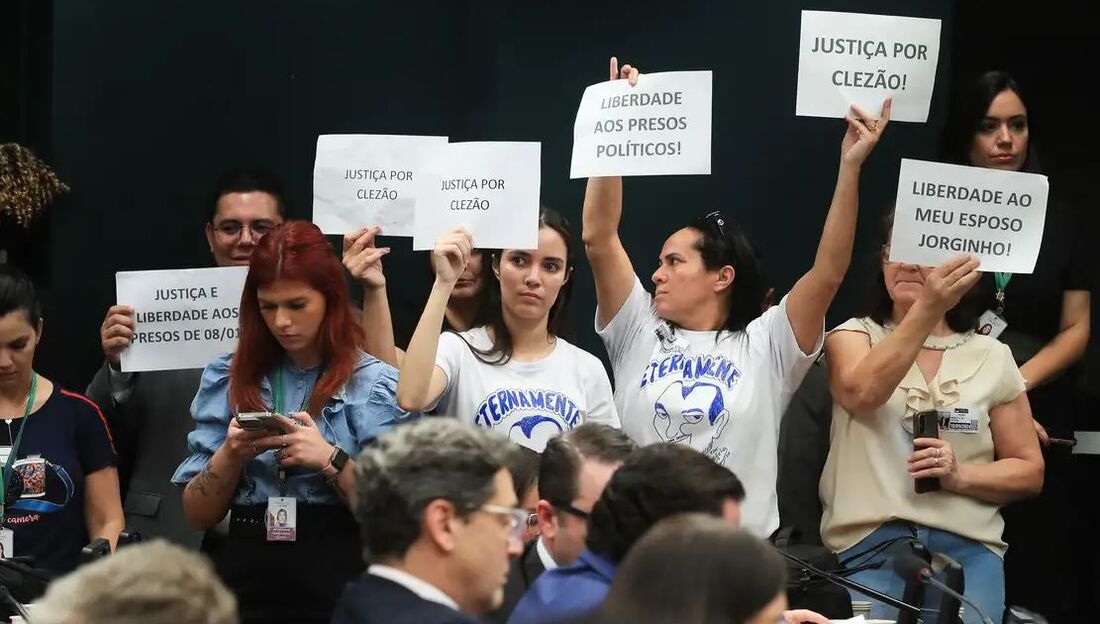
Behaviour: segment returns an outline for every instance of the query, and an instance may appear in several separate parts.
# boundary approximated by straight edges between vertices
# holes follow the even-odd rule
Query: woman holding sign
[[[0,426],[0,538],[5,558],[30,557],[34,567],[65,574],[77,566],[83,546],[100,537],[108,540],[113,548],[124,525],[113,442],[100,409],[89,399],[63,389],[34,371],[33,359],[43,328],[40,305],[31,279],[10,265],[0,265],[0,415],[5,420]],[[19,594],[24,602],[35,597]]]
[[[411,416],[395,405],[396,370],[363,352],[365,337],[350,305],[342,265],[318,228],[309,222],[298,221],[285,224],[262,238],[253,253],[240,307],[240,338],[236,352],[208,364],[191,408],[196,428],[188,437],[189,456],[178,468],[172,481],[185,486],[182,505],[190,523],[199,529],[212,529],[231,511],[227,538],[215,540],[209,532],[202,548],[211,556],[222,578],[238,597],[243,622],[327,622],[344,583],[363,569],[357,526],[345,504],[353,482],[351,457],[379,433]]]
[[[569,247],[573,237],[564,218],[554,210],[542,209],[537,250],[506,249],[491,259],[495,283],[488,286],[490,301],[485,307],[488,323],[468,331],[439,333],[448,299],[468,263],[475,241],[461,228],[440,238],[431,254],[437,278],[402,364],[397,394],[399,405],[408,410],[434,410],[441,415],[458,417],[476,425],[497,429],[519,444],[540,453],[548,439],[587,421],[619,426],[609,380],[600,360],[558,336],[571,293],[574,256]]]
[[[1007,347],[975,331],[979,310],[968,291],[979,281],[978,260],[959,255],[934,269],[889,261],[889,245],[882,248],[868,314],[840,325],[824,342],[834,404],[829,453],[819,486],[823,505],[822,538],[847,567],[860,569],[852,579],[899,598],[906,583],[893,572],[893,559],[918,547],[954,558],[965,570],[965,594],[997,623],[1005,610],[1001,505],[1036,494],[1043,484],[1043,460],[1034,431],[1023,380]],[[872,618],[895,618],[897,611],[873,601]],[[978,624],[983,621],[968,607],[964,622]],[[928,596],[923,604],[934,610],[939,603]]]
[[[716,211],[674,232],[665,242],[652,278],[657,290],[654,297],[645,290],[617,233],[622,211],[622,178],[589,178],[585,199],[583,238],[596,281],[597,301],[596,327],[608,350],[617,382],[615,397],[625,432],[640,444],[663,442],[688,444],[734,471],[752,493],[743,506],[743,524],[757,536],[768,536],[779,527],[776,493],[779,420],[821,347],[825,314],[849,267],[856,224],[860,168],[889,123],[890,101],[885,101],[880,120],[854,108],[842,144],[837,185],[813,266],[778,304],[761,314],[765,293],[752,247],[732,222]],[[638,70],[611,60],[611,78],[638,81]]]
[[[1006,579],[1010,602],[1035,609],[1057,621],[1071,618],[1065,610],[1073,578],[1068,567],[1058,572],[1048,565],[1051,549],[1070,551],[1072,530],[1072,448],[1063,442],[1073,438],[1078,407],[1077,366],[1087,344],[1090,330],[1088,266],[1077,231],[1080,220],[1052,194],[1047,209],[1041,251],[1032,274],[993,273],[985,276],[980,284],[987,310],[980,325],[991,330],[988,334],[1009,346],[1025,380],[1039,438],[1046,450],[1046,484],[1040,498],[1008,507],[1005,511],[1008,540],[1014,545],[1006,558]],[[964,85],[953,103],[952,113],[945,128],[945,156],[951,163],[1032,173],[1041,173],[1032,140],[1028,111],[1018,84],[1007,73],[995,71],[982,74]]]

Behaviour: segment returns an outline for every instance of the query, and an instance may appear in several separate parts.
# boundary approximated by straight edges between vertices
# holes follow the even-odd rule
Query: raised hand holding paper
[[[1040,251],[1049,189],[1047,178],[1043,175],[902,159],[894,222],[890,247],[890,261],[932,266],[960,253],[968,253],[980,258],[982,271],[1031,274]]]
[[[313,221],[325,234],[347,234],[367,225],[380,225],[387,236],[412,236],[416,200],[414,190],[422,149],[447,143],[448,137],[387,135],[319,135],[314,173]]]
[[[632,87],[627,80],[614,80],[591,85],[585,91],[576,117],[570,177],[696,174],[711,174],[712,75],[711,71],[683,71],[640,75],[637,85]]]
[[[236,349],[239,328],[239,307],[248,267],[221,267],[204,269],[116,272],[117,303],[133,306],[135,325],[133,343],[121,353],[121,369],[125,372],[202,368],[218,356]]]
[[[536,142],[468,142],[435,146],[426,150],[416,186],[417,200],[413,245],[413,250],[431,250],[439,236],[458,227],[466,227],[478,248],[536,249],[538,240],[538,217],[540,208],[541,144]]]
[[[796,104],[796,116],[844,117],[852,104],[874,111],[886,96],[891,96],[894,102],[892,116],[895,121],[926,122],[934,85],[940,45],[941,20],[930,19],[814,11],[802,11]]]

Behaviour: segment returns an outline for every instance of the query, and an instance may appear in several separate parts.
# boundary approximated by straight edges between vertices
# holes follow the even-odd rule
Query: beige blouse
[[[1009,348],[995,339],[976,334],[957,334],[933,339],[946,346],[939,371],[928,384],[914,362],[887,402],[869,413],[852,414],[834,401],[829,453],[818,489],[824,508],[821,531],[824,544],[838,553],[855,545],[881,525],[892,520],[904,520],[947,531],[984,543],[1002,558],[1008,545],[1001,539],[1004,523],[997,504],[945,491],[915,494],[913,480],[907,472],[907,457],[912,451],[912,424],[914,413],[931,409],[968,409],[968,417],[960,419],[953,427],[940,427],[940,437],[951,443],[959,463],[984,464],[993,462],[995,458],[989,415],[991,408],[1010,402],[1026,389]],[[868,335],[872,346],[882,341],[890,330],[867,318],[851,319],[833,331],[857,331]],[[967,421],[976,421],[976,431],[965,431]]]

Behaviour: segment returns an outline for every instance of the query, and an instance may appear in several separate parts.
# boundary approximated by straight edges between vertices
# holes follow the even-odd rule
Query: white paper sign
[[[616,80],[591,85],[584,92],[575,122],[570,177],[699,174],[711,173],[712,71],[685,71],[647,74],[641,76],[636,86],[631,87],[627,80]]]
[[[117,303],[134,307],[135,333],[134,341],[121,355],[121,369],[125,372],[203,368],[216,357],[235,350],[239,331],[238,312],[248,267],[223,267],[203,269],[116,272]]]
[[[1041,175],[904,159],[901,166],[890,252],[890,261],[934,266],[960,253],[969,253],[981,259],[980,270],[1015,273],[1032,273],[1040,250],[1049,188],[1047,178]]]
[[[415,204],[415,179],[418,175],[417,168],[424,148],[447,143],[447,137],[386,135],[319,135],[314,172],[313,222],[326,234],[345,234],[367,225],[380,225],[384,236],[412,236]]]
[[[813,11],[802,11],[796,104],[796,115],[841,118],[848,114],[851,103],[859,106],[868,114],[877,116],[886,97],[893,96],[891,120],[926,123],[934,85],[940,47],[941,20],[934,19]]]
[[[470,231],[476,248],[536,249],[538,239],[538,217],[540,208],[541,144],[537,142],[469,142],[440,145],[425,150],[416,191],[418,199],[415,220],[413,250],[432,250],[438,237],[460,226]]]

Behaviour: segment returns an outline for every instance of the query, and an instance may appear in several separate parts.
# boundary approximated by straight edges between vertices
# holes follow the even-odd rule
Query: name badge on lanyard
[[[976,333],[988,336],[995,339],[999,337],[1007,327],[1007,321],[999,314],[993,310],[988,310],[980,316]]]
[[[292,542],[296,541],[296,499],[292,497],[269,497],[267,510],[265,515],[266,533],[267,541],[285,541]]]
[[[938,416],[940,429],[945,432],[961,434],[979,434],[979,419],[974,409],[966,407],[956,407],[954,408],[942,408],[938,410]]]

